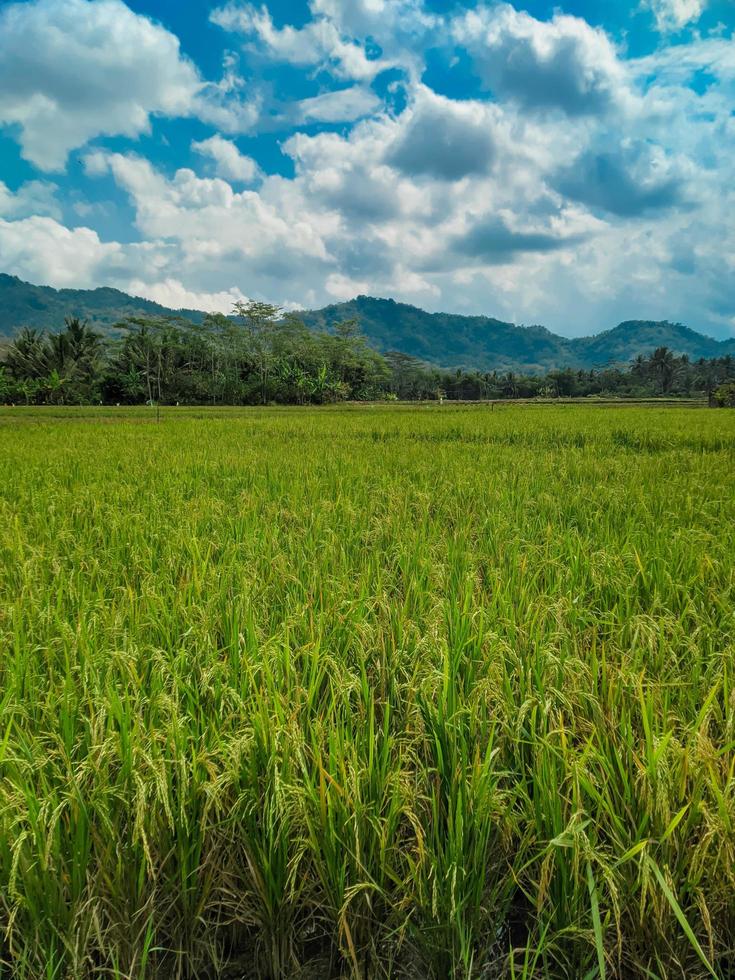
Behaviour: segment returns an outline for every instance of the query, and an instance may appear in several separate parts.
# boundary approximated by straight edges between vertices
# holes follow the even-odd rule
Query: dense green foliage
[[[520,326],[484,316],[467,316],[441,313],[431,314],[413,306],[384,299],[361,296],[353,300],[300,314],[309,329],[327,333],[346,320],[357,319],[370,346],[381,352],[398,350],[435,366],[471,370],[540,374],[567,367],[590,370],[612,365],[625,366],[640,354],[649,355],[655,348],[666,347],[693,360],[719,358],[735,354],[735,339],[720,342],[676,323],[633,320],[594,336],[572,339],[561,337],[540,326]],[[67,316],[89,321],[99,333],[116,335],[115,325],[125,318],[147,316],[156,318],[179,315],[200,324],[205,314],[195,311],[175,311],[113,289],[79,290],[58,290],[26,283],[14,277],[0,274],[0,337],[13,335],[21,326],[56,332]]]
[[[0,959],[18,980],[163,977],[650,978],[732,976],[735,947],[735,497],[735,415],[688,408],[541,406],[445,406],[163,410],[159,425],[152,409],[0,409]]]
[[[391,373],[384,359],[369,348],[353,323],[340,324],[333,334],[313,334],[294,316],[281,317],[277,308],[266,304],[254,303],[238,306],[235,316],[208,315],[201,326],[174,318],[130,318],[118,325],[125,336],[109,343],[79,320],[69,320],[63,333],[46,335],[25,328],[5,352],[0,385],[0,402],[60,404],[119,403],[264,404],[272,401],[297,404],[333,402],[348,399],[371,400],[386,396]]]
[[[386,400],[487,400],[513,398],[607,396],[710,396],[721,386],[735,378],[735,357],[693,363],[662,346],[648,357],[640,356],[627,369],[609,368],[600,371],[564,369],[537,376],[506,373],[436,369],[398,351],[381,355],[369,347],[355,320],[338,323],[328,333],[309,330],[297,315],[282,316],[277,307],[253,302],[236,306],[233,316],[207,315],[201,324],[168,317],[132,317],[120,323],[121,340],[107,340],[79,319],[68,319],[63,332],[46,334],[25,327],[4,351],[0,365],[0,404],[262,404],[275,403],[296,404]]]

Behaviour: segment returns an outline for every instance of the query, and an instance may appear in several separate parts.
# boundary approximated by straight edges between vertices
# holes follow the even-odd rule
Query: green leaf
[[[707,958],[675,896],[669,887],[664,877],[655,861],[649,857],[648,860],[666,898],[688,939],[701,961],[712,977],[717,978],[717,974]]]
[[[606,975],[602,926],[599,909],[599,905],[595,880],[591,865],[588,861],[587,866],[587,881],[591,904],[591,910],[599,969],[599,975],[601,980],[605,980]]]

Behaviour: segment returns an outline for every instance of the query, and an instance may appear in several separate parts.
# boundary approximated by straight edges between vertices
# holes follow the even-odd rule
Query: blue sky
[[[627,318],[669,318],[721,337],[735,335],[735,2],[731,0],[653,0],[516,4],[435,0],[271,0],[267,3],[152,0],[24,0],[0,5],[0,269],[37,283],[81,287],[110,285],[172,305],[226,310],[242,296],[268,299],[289,308],[319,306],[364,293],[393,297],[433,310],[484,313],[523,323],[542,323],[567,336],[597,332]]]

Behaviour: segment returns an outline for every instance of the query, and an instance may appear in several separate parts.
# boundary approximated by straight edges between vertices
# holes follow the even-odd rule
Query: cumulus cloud
[[[300,66],[320,66],[332,72],[336,77],[364,81],[373,79],[377,74],[391,66],[391,62],[378,58],[370,59],[362,43],[344,37],[331,19],[321,17],[298,29],[289,25],[282,28],[276,28],[267,7],[258,8],[251,4],[229,3],[213,10],[210,16],[211,21],[227,31],[239,33],[256,45],[253,50],[265,54],[272,59]]]
[[[436,26],[440,19],[426,10],[423,0],[310,0],[310,9],[314,15],[322,15],[332,20],[343,32],[359,37],[395,38],[407,35],[420,35]]]
[[[0,219],[0,253],[3,257],[3,266],[25,280],[52,285],[56,287],[94,288],[102,284],[112,284],[132,295],[153,300],[171,308],[230,312],[235,301],[247,299],[236,286],[214,292],[187,288],[170,270],[177,267],[179,260],[177,251],[163,243],[134,243],[125,245],[115,242],[102,242],[96,232],[86,227],[68,228],[53,218],[36,216],[12,220]],[[0,204],[7,198],[0,188]]]
[[[424,47],[435,43],[435,32],[442,28],[442,18],[428,11],[423,0],[310,0],[310,9],[315,16],[326,18],[335,25],[342,35],[352,38],[369,39],[378,44],[386,61],[402,68],[416,80],[420,77],[424,59]]]
[[[306,123],[352,122],[376,112],[381,108],[382,102],[369,88],[355,85],[345,89],[325,92],[316,96],[300,100],[294,103],[291,109],[281,113],[281,117],[295,125]]]
[[[18,125],[23,155],[41,170],[63,169],[68,152],[100,134],[135,137],[149,128],[149,114],[186,115],[200,87],[197,71],[180,53],[178,39],[159,26],[134,13],[120,0],[32,0],[8,5],[0,13],[0,121]]]
[[[267,6],[230,0],[212,11],[210,20],[227,31],[242,34],[250,54],[294,65],[322,69],[335,77],[368,83],[385,70],[398,67],[416,80],[420,77],[423,61],[423,47],[442,22],[440,17],[427,11],[423,0],[309,0],[312,19],[302,26],[276,26]]]
[[[237,288],[212,293],[191,291],[178,280],[170,277],[158,282],[150,283],[140,279],[131,279],[125,290],[132,295],[143,297],[173,309],[189,309],[215,312],[230,313],[235,302],[248,300],[246,296]]]
[[[390,167],[385,160],[387,148],[399,140],[404,120],[380,117],[358,124],[347,137],[334,133],[321,133],[314,136],[296,135],[284,144],[283,149],[294,160],[297,176],[296,185],[301,196],[315,206],[334,211],[338,226],[349,234],[349,239],[340,243],[340,255],[345,247],[350,257],[355,255],[352,232],[353,221],[382,226],[384,234],[391,234],[391,224],[405,219],[422,220],[434,212],[434,187],[420,185]],[[364,244],[364,234],[354,239]],[[367,252],[363,246],[359,251],[364,256]]]
[[[645,4],[653,13],[658,31],[662,33],[667,33],[679,31],[689,24],[699,20],[705,8],[706,0],[645,0]]]
[[[367,293],[369,288],[367,281],[359,281],[351,278],[340,273],[332,273],[326,280],[325,287],[328,294],[339,301],[347,301],[359,295]]]
[[[49,216],[57,219],[61,219],[61,209],[57,195],[58,189],[57,185],[48,181],[36,180],[28,181],[21,185],[16,192],[12,192],[4,182],[0,180],[0,217],[17,219],[33,216]]]
[[[452,242],[452,249],[472,260],[493,264],[510,263],[518,253],[548,253],[577,244],[582,240],[583,236],[578,234],[564,236],[543,228],[533,229],[512,229],[506,217],[494,214],[475,221],[468,230]]]
[[[497,114],[495,107],[475,102],[458,102],[436,95],[422,86],[414,103],[407,113],[407,119],[393,143],[388,148],[385,158],[386,162],[405,174],[417,176],[426,175],[446,180],[456,180],[471,174],[487,173],[493,162],[496,151],[494,131]]]
[[[397,187],[390,172],[374,166],[356,163],[329,167],[302,175],[301,182],[303,192],[316,204],[335,211],[339,216],[339,221],[347,227],[358,221],[368,225],[382,224],[398,217],[403,209],[400,193],[400,183]],[[359,265],[365,266],[367,254],[364,239],[356,243],[345,242],[344,261],[354,260],[359,255]],[[375,269],[374,257],[368,264]]]
[[[704,187],[702,175],[669,149],[631,137],[611,148],[588,120],[546,120],[489,104],[448,100],[419,85],[406,108],[395,117],[386,113],[357,123],[347,133],[294,134],[281,148],[294,160],[294,178],[263,175],[257,190],[236,192],[225,179],[202,179],[185,168],[168,177],[137,156],[94,152],[86,157],[88,173],[111,173],[133,202],[138,229],[152,248],[147,258],[159,265],[139,278],[148,284],[178,280],[194,293],[228,292],[234,285],[250,296],[256,282],[262,294],[280,302],[296,298],[308,306],[362,292],[394,296],[432,307],[479,310],[584,332],[592,319],[606,326],[622,309],[619,292],[652,315],[668,316],[672,292],[651,285],[672,259],[666,241],[688,234],[692,214],[682,208],[694,179]],[[471,167],[458,151],[460,164],[445,165],[441,153],[428,166],[399,152],[419,139],[425,125],[427,153],[453,125],[466,126],[483,148]],[[650,218],[638,233],[631,230],[630,220],[637,208]],[[711,207],[710,190],[696,198],[697,207]],[[713,309],[709,316],[722,323],[723,313]],[[685,275],[672,269],[678,283]]]
[[[583,19],[558,13],[549,21],[540,21],[505,2],[490,7],[482,6],[456,18],[452,26],[453,39],[469,52],[483,81],[498,97],[511,99],[524,108],[544,110],[557,108],[572,116],[603,113],[622,98],[627,82],[624,69],[609,38],[601,29],[592,27]]]
[[[248,156],[241,153],[235,143],[220,136],[216,135],[204,140],[192,142],[191,148],[194,152],[207,157],[214,162],[216,175],[226,180],[234,182],[250,183],[259,176],[260,170],[255,160]]]
[[[57,287],[72,286],[92,287],[99,284],[96,277],[103,265],[115,261],[120,255],[120,246],[116,243],[102,243],[95,231],[88,228],[69,229],[50,217],[32,216],[20,220],[8,221],[0,219],[0,250],[5,268],[12,270],[14,274],[33,282],[50,283]]]
[[[119,153],[93,152],[84,159],[89,175],[111,173],[121,188],[129,194],[136,209],[136,225],[144,235],[158,239],[177,239],[185,253],[191,253],[210,260],[229,255],[256,256],[271,255],[275,260],[279,253],[307,254],[319,258],[326,258],[326,248],[318,233],[305,221],[290,221],[255,191],[235,192],[228,182],[218,178],[199,178],[191,169],[181,168],[169,180],[143,158]]]
[[[564,196],[583,203],[594,209],[609,212],[620,217],[636,217],[684,204],[686,200],[686,182],[682,167],[676,165],[661,147],[640,141],[630,141],[612,149],[590,149],[581,154],[571,165],[560,170],[552,179],[553,186]]]
[[[151,116],[198,116],[233,132],[251,125],[255,117],[253,107],[232,96],[225,88],[203,81],[196,67],[181,53],[178,38],[159,25],[130,10],[122,0],[29,0],[6,5],[0,12],[0,122],[17,127],[23,156],[44,172],[63,170],[69,152],[99,135],[136,137],[149,131]]]
[[[224,293],[226,303],[235,291],[250,296],[290,302],[307,295],[313,283],[321,285],[336,266],[327,246],[328,232],[337,228],[337,219],[315,213],[291,181],[276,177],[263,178],[258,189],[237,191],[222,178],[201,178],[185,167],[168,176],[137,155],[93,151],[85,157],[86,172],[91,176],[111,175],[118,187],[128,195],[135,213],[135,225],[143,241],[125,247],[126,282],[134,278],[146,284],[149,296],[157,284],[170,295],[173,281],[185,284],[185,289],[198,295],[217,296]],[[116,282],[123,281],[123,270],[115,270]]]

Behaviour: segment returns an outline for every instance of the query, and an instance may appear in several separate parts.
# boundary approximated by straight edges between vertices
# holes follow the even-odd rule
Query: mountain
[[[189,310],[172,310],[152,301],[132,296],[113,288],[105,287],[92,290],[74,289],[63,289],[57,290],[47,286],[37,286],[23,281],[16,277],[0,273],[0,336],[11,336],[19,326],[26,326],[50,330],[61,329],[65,316],[74,316],[88,320],[103,332],[107,331],[124,316],[147,315],[179,315],[200,323],[204,315],[201,311]]]
[[[662,345],[679,354],[687,354],[692,360],[735,354],[735,339],[720,342],[680,324],[646,321],[628,321],[610,330],[588,337],[569,339],[555,334],[542,326],[520,326],[489,317],[426,312],[416,307],[386,299],[360,296],[350,301],[299,314],[310,328],[331,330],[337,322],[355,317],[371,345],[381,351],[397,350],[438,366],[507,371],[542,372],[560,367],[590,368],[612,363],[625,363]],[[15,277],[0,274],[0,342],[22,325],[53,330],[61,328],[65,316],[76,316],[88,320],[105,333],[122,317],[133,315],[179,315],[200,323],[204,315],[200,310],[171,310],[159,304],[107,287],[92,290],[56,289],[28,284]]]
[[[606,361],[619,362],[628,362],[641,353],[647,353],[665,345],[677,354],[687,354],[691,360],[720,357],[735,353],[735,339],[720,341],[697,332],[681,324],[673,324],[666,321],[635,321],[623,322],[613,329],[589,337],[579,338],[571,342],[574,352],[585,365],[599,364]]]
[[[418,308],[391,300],[360,296],[353,300],[301,314],[308,326],[317,329],[331,329],[336,322],[354,317],[358,319],[362,330],[373,346],[382,351],[397,350],[441,366],[505,370],[523,368],[529,371],[541,371],[570,363],[569,341],[540,326],[523,327],[488,317],[426,312]]]
[[[612,363],[628,363],[639,354],[646,354],[661,346],[667,346],[678,354],[687,354],[692,360],[735,354],[735,339],[721,342],[696,332],[685,326],[664,321],[628,321],[610,330],[588,337],[570,339],[554,334],[542,326],[519,326],[488,317],[426,312],[415,307],[389,300],[360,296],[353,300],[302,314],[306,323],[313,328],[329,329],[341,320],[357,317],[363,331],[374,346],[383,351],[395,349],[441,366],[538,372],[564,367],[590,368]]]

